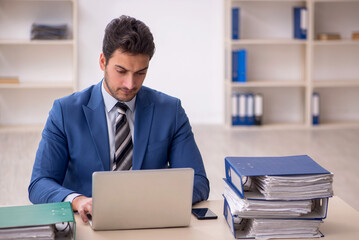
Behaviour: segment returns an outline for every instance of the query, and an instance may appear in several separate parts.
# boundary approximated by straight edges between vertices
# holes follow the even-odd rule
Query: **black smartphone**
[[[208,219],[217,219],[217,215],[208,208],[192,208],[192,212],[197,218],[197,219],[201,220]]]

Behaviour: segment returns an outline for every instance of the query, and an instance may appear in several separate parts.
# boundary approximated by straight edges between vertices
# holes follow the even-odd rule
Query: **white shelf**
[[[60,98],[72,93],[77,90],[77,64],[78,60],[77,55],[77,33],[78,29],[77,14],[77,0],[0,0],[0,12],[2,12],[0,24],[0,54],[1,58],[0,71],[0,78],[12,77],[18,79],[21,83],[0,83],[0,128],[5,129],[20,129],[24,126],[36,126],[45,124],[48,113],[55,99]],[[31,27],[33,23],[50,24],[67,24],[68,34],[67,39],[55,40],[30,40]]]
[[[313,87],[349,87],[359,87],[359,80],[330,80],[326,81],[313,81],[312,86],[313,84]]]
[[[311,0],[314,2],[322,3],[329,2],[327,3],[334,2],[338,2],[342,3],[349,2],[359,2],[359,0]]]
[[[231,40],[231,43],[233,46],[238,45],[261,45],[303,45],[307,43],[306,40],[290,39],[240,39],[236,40]]]
[[[0,0],[1,1],[5,1],[20,2],[74,2],[77,0]]]
[[[318,125],[314,125],[313,124],[312,129],[320,129],[318,130],[325,129],[334,129],[351,128],[359,128],[359,121],[355,122],[351,122],[350,121],[346,122],[325,122],[321,123]]]
[[[317,40],[313,41],[313,45],[318,46],[322,46],[339,45],[359,45],[359,40],[343,39],[341,40]]]
[[[59,89],[57,88],[64,89],[73,89],[74,87],[73,82],[69,81],[64,81],[62,82],[30,82],[18,83],[4,84],[0,84],[0,89],[52,89],[50,88]]]
[[[225,114],[226,124],[232,129],[258,129],[256,130],[311,128],[315,129],[353,127],[359,126],[359,106],[350,104],[359,100],[359,40],[352,40],[351,36],[353,32],[359,31],[358,25],[359,19],[359,0],[305,0],[301,1],[291,0],[225,0],[225,55],[226,63],[224,80],[225,84]],[[232,94],[242,92],[262,93],[264,101],[264,120],[262,126],[231,126]],[[231,58],[231,51],[240,48],[247,49],[247,83],[231,82],[232,63]],[[308,26],[307,39],[293,39],[293,9],[297,6],[306,6],[308,10]],[[240,40],[231,39],[231,7],[240,7]],[[312,126],[311,105],[313,92],[319,92],[320,96],[321,112],[319,125]],[[343,39],[323,41],[315,39],[318,33],[327,32],[339,33]]]
[[[303,0],[233,0],[233,3],[242,2],[303,2]]]
[[[276,130],[295,130],[306,129],[309,127],[303,123],[268,123],[270,124],[266,124],[258,126],[230,126],[230,129],[235,130],[244,131],[242,130],[249,131],[256,131],[269,130],[267,131]],[[333,129],[354,128],[359,128],[359,121],[357,122],[325,122],[318,125],[311,125],[310,128],[314,130],[322,130]]]
[[[75,41],[71,40],[35,40],[17,39],[0,39],[0,45],[60,45],[58,46],[65,45],[73,45]]]
[[[280,87],[278,88],[285,87],[305,87],[306,85],[307,84],[303,81],[294,81],[290,80],[288,81],[282,80],[284,81],[257,81],[237,82],[231,82],[230,85],[232,87],[265,87],[263,88],[272,87]]]
[[[234,130],[247,130],[251,131],[262,130],[281,130],[300,129],[305,129],[306,127],[307,126],[303,123],[267,123],[269,124],[265,124],[258,126],[231,126],[230,128]]]

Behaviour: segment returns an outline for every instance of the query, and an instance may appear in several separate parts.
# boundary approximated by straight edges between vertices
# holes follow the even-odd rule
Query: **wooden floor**
[[[328,170],[334,173],[334,193],[359,211],[359,129],[327,129],[305,130],[265,130],[261,131],[255,130],[231,130],[219,125],[195,125],[193,129],[197,143],[202,154],[211,187],[210,199],[222,199],[224,170],[224,156],[282,156],[307,154]],[[26,128],[22,129],[0,129],[0,205],[11,205],[28,204],[27,189],[30,179],[34,158],[41,134],[41,128]]]

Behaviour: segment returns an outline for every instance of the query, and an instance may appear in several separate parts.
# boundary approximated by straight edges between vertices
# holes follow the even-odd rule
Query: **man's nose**
[[[126,78],[124,82],[124,87],[126,87],[128,89],[133,89],[134,87],[134,74],[130,73],[126,76]]]

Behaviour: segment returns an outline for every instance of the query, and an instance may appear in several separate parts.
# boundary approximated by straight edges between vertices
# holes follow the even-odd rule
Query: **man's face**
[[[105,57],[102,52],[100,56],[100,66],[104,73],[105,89],[109,94],[115,98],[120,101],[127,102],[134,98],[142,86],[146,75],[149,64],[149,56],[141,54],[136,55],[132,55],[128,53],[124,53],[120,50],[116,50],[108,61],[107,66]]]

